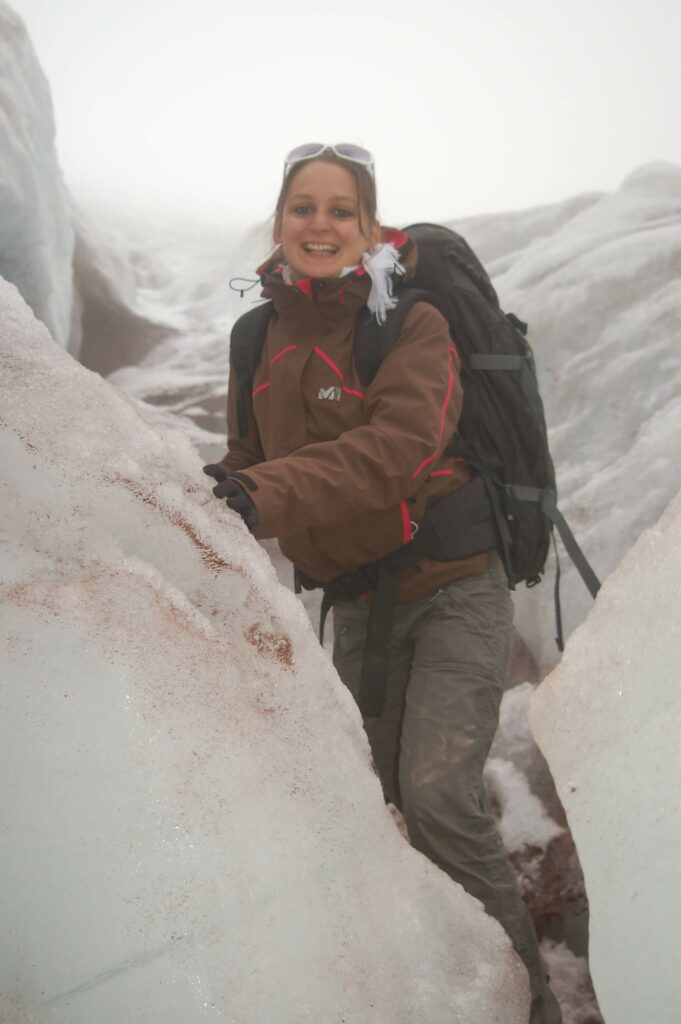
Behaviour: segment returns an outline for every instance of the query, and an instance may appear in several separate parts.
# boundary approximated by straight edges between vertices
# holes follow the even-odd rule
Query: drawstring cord
[[[243,298],[246,291],[250,291],[255,286],[260,283],[260,278],[250,279],[240,277],[235,277],[229,280],[229,288],[239,292],[241,298]],[[241,281],[241,285],[237,283]]]

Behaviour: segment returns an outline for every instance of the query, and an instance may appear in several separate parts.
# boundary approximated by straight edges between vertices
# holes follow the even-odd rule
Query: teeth
[[[307,251],[320,252],[335,252],[337,247],[328,244],[316,243],[307,243],[303,246]]]

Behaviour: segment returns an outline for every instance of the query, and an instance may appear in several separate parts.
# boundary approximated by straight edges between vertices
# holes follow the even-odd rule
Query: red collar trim
[[[302,278],[295,281],[294,287],[295,287],[309,298],[313,299],[313,284],[312,279],[308,277],[309,278]]]
[[[403,231],[396,229],[388,229],[383,231],[383,241],[393,244],[399,251],[406,245],[409,240],[408,235]]]

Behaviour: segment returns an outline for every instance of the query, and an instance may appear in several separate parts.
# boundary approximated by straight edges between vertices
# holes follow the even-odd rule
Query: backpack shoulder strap
[[[248,431],[248,414],[253,381],[260,359],[273,309],[273,303],[268,301],[251,309],[237,320],[232,329],[230,339],[230,350],[233,369],[236,374],[238,386],[237,407],[238,424],[240,437],[245,437]]]
[[[399,300],[396,306],[387,313],[385,322],[379,323],[374,315],[365,307],[359,312],[354,333],[354,359],[361,381],[366,388],[374,378],[384,358],[391,352],[399,337],[405,318],[415,303],[419,301],[425,301],[437,306],[435,298],[428,291],[409,287],[404,287],[399,290]]]

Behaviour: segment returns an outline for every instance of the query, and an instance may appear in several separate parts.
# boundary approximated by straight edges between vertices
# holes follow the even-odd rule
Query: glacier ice
[[[597,197],[579,209],[554,232],[536,236],[494,280],[505,308],[513,310],[531,325],[529,337],[535,351],[557,477],[560,506],[601,580],[611,573],[644,529],[654,524],[681,486],[681,300],[678,278],[681,261],[681,167],[662,163],[647,165],[628,177],[617,192]],[[544,674],[557,663],[552,602],[548,586],[516,593],[516,625]],[[562,593],[565,630],[568,636],[589,611],[591,599],[567,558],[562,556]]]
[[[155,430],[140,419],[131,402],[56,346],[11,286],[0,280],[0,460],[2,576],[0,610],[1,795],[0,989],[9,1018],[41,1024],[114,1024],[132,1020],[154,1024],[219,1019],[255,1024],[339,1021],[390,1024],[523,1024],[527,1019],[527,977],[501,928],[469,897],[404,841],[382,800],[359,717],[294,597],[278,584],[269,560],[236,517],[210,496],[195,452],[180,432]]]
[[[590,960],[595,987],[606,1022],[637,1024],[648,1019],[658,1024],[677,1024],[681,1011],[681,976],[678,969],[681,946],[681,766],[677,743],[681,728],[681,608],[678,598],[681,567],[681,493],[671,503],[657,525],[647,530],[605,583],[590,615],[571,637],[561,664],[545,679],[531,701],[531,728],[551,767],[583,865],[591,911]]]
[[[69,202],[56,155],[54,118],[49,88],[23,23],[4,1],[0,0],[0,275],[15,284],[36,315],[48,328],[57,342],[77,353],[80,341],[78,312],[75,306],[72,267],[74,236]]]

